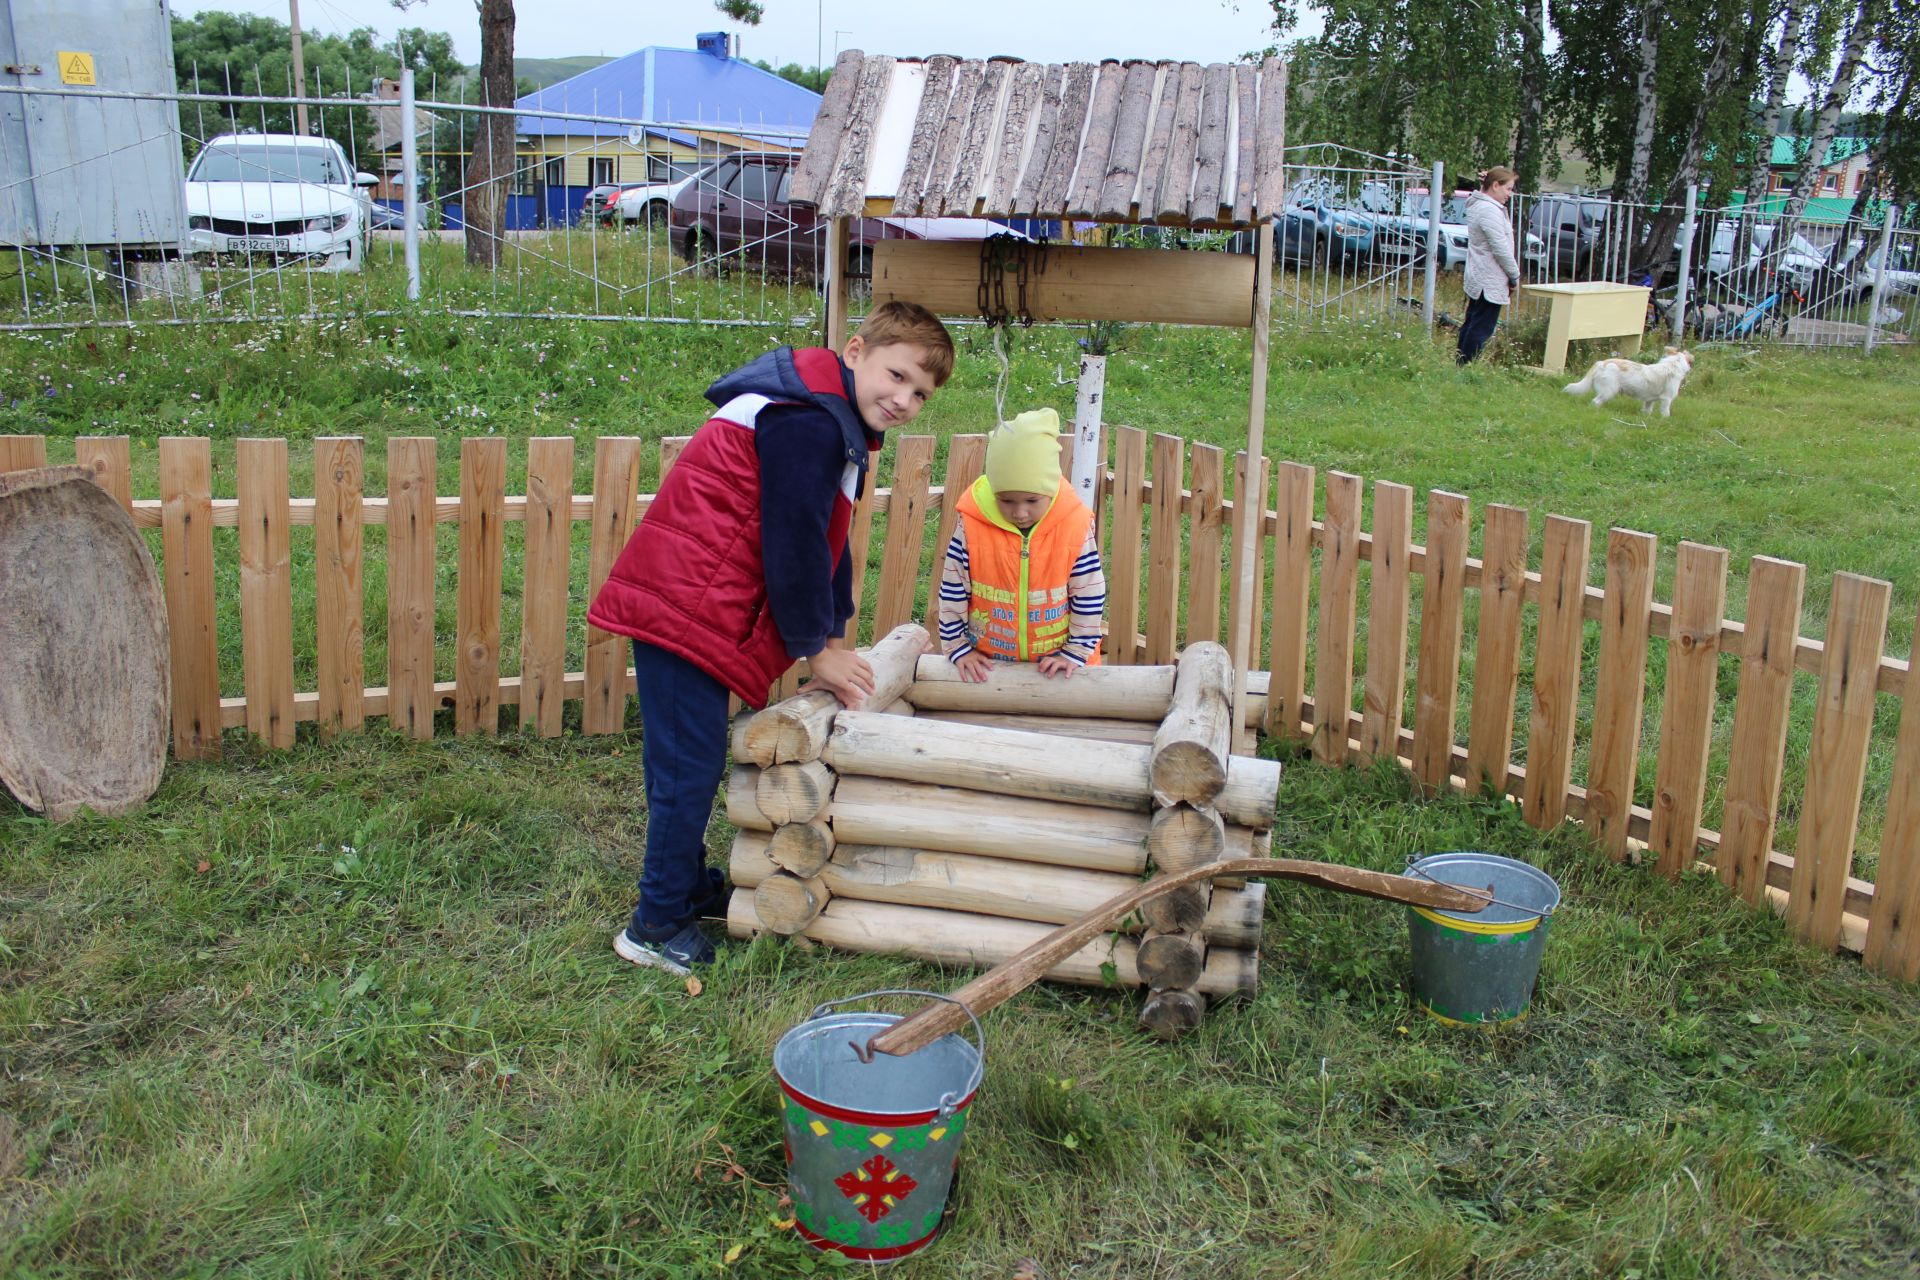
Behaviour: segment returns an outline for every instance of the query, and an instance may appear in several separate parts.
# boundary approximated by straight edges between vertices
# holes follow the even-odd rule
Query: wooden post
[[[1584,631],[1583,610],[1592,528],[1587,522],[1549,515],[1544,535],[1541,591],[1527,769],[1522,805],[1527,822],[1539,829],[1550,829],[1563,821],[1571,778],[1571,765],[1578,708],[1580,661]]]
[[[1892,589],[1889,583],[1848,573],[1835,574],[1829,609],[1826,642],[1820,673],[1795,862],[1789,890],[1788,921],[1795,931],[1818,947],[1831,949],[1839,944],[1847,877],[1850,873],[1875,706],[1876,686]]]
[[[543,739],[558,736],[563,729],[571,544],[574,456],[573,437],[540,437],[529,440],[526,491],[520,709],[521,728],[534,728]]]
[[[1592,841],[1617,862],[1626,859],[1642,726],[1649,622],[1651,611],[1657,543],[1653,535],[1615,528],[1609,534],[1598,671],[1595,694],[1585,822]]]
[[[504,556],[506,441],[499,437],[462,439],[459,539],[459,577],[457,588],[455,728],[457,734],[497,733],[499,713],[500,637]]]
[[[1407,656],[1413,490],[1407,486],[1385,481],[1375,483],[1368,639],[1368,657],[1364,691],[1361,748],[1365,760],[1396,759],[1403,716]]]
[[[1911,664],[1902,685],[1902,706],[1892,776],[1882,828],[1879,865],[1869,929],[1863,959],[1868,968],[1908,982],[1920,980],[1920,679],[1914,672],[1920,668]]]
[[[47,463],[45,436],[37,435],[0,435],[0,473],[45,467]]]
[[[388,441],[387,550],[388,604],[388,717],[391,728],[419,740],[431,739],[434,729],[436,440],[432,437],[390,437]]]
[[[159,443],[162,545],[169,632],[174,756],[183,759],[209,759],[219,756],[221,725],[213,567],[210,443],[205,438],[164,437]]]
[[[1110,664],[1123,666],[1138,663],[1143,507],[1147,439],[1145,433],[1135,428],[1121,426],[1114,429],[1114,485],[1112,496],[1111,547],[1107,573],[1108,639],[1104,658]]]
[[[1775,834],[1794,679],[1794,657],[1803,605],[1805,569],[1800,563],[1754,556],[1749,569],[1747,615],[1726,786],[1722,837],[1715,861],[1720,881],[1756,907],[1766,901],[1767,868]]]
[[[1267,213],[1259,225],[1253,298],[1252,355],[1246,453],[1250,473],[1263,456],[1269,358],[1274,240],[1272,216],[1278,209]],[[1233,545],[1238,549],[1239,577],[1229,651],[1236,656],[1232,705],[1234,726],[1244,726],[1248,668],[1252,643],[1254,587],[1252,580],[1256,559],[1254,541],[1261,527],[1260,503],[1236,502]],[[1280,135],[1265,141],[1284,147],[1284,112]]]
[[[1178,649],[1179,584],[1182,554],[1184,441],[1177,435],[1156,432],[1152,442],[1153,486],[1149,546],[1145,661],[1152,666],[1172,662]]]
[[[938,638],[939,585],[946,552],[958,521],[957,505],[983,472],[986,435],[969,434],[952,436],[948,444],[948,460],[933,555],[933,568],[925,611],[925,627],[928,634]]]
[[[318,682],[317,717],[322,738],[360,729],[364,723],[364,602],[362,546],[364,467],[364,445],[359,437],[322,437],[315,440],[315,602]]]
[[[1266,733],[1287,740],[1302,738],[1306,697],[1305,670],[1307,647],[1315,474],[1314,468],[1283,461],[1278,469],[1270,671]]]
[[[602,436],[596,442],[593,517],[591,529],[588,600],[596,598],[637,523],[637,492],[642,443],[636,438]],[[624,728],[627,696],[632,687],[628,677],[631,648],[628,638],[588,624],[582,730],[586,734],[614,733]]]
[[[75,441],[75,463],[91,470],[93,481],[111,494],[130,516],[133,510],[130,485],[131,469],[129,436],[111,437],[78,437]]]
[[[911,436],[901,439],[896,447],[892,485],[887,508],[887,527],[874,623],[876,633],[885,633],[912,618],[915,592],[921,578],[921,561],[925,540],[925,520],[930,488],[934,440],[928,436]]]
[[[849,296],[847,272],[852,220],[844,215],[830,219],[826,241],[824,269],[825,289],[822,344],[837,352],[842,351],[849,336]]]
[[[1487,791],[1504,796],[1510,771],[1528,553],[1528,513],[1522,508],[1490,503],[1483,516],[1483,541],[1479,615],[1465,780],[1469,792]]]
[[[1348,754],[1356,617],[1362,482],[1358,476],[1335,471],[1326,476],[1326,512],[1317,636],[1313,755],[1324,763],[1345,764]]]
[[[1696,854],[1716,692],[1725,596],[1727,552],[1718,548],[1683,541],[1677,562],[1660,748],[1649,845],[1658,851],[1658,871],[1675,877],[1692,863]]]
[[[1463,605],[1468,516],[1467,498],[1435,489],[1430,492],[1419,657],[1417,675],[1412,769],[1428,794],[1445,790],[1449,783],[1458,692],[1459,661],[1463,630]]]
[[[236,445],[244,685],[248,731],[274,750],[293,746],[295,734],[287,443],[284,439],[240,439]]]

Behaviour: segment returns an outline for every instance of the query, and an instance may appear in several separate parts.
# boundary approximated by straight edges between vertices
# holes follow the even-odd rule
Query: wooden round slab
[[[168,744],[170,676],[167,623],[161,586],[144,540],[125,511],[80,466],[65,466],[0,474],[0,781],[26,806],[60,822],[84,807],[105,814],[123,813],[144,803],[159,784]]]

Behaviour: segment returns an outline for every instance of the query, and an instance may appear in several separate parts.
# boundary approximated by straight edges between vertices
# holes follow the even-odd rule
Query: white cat
[[[1692,353],[1667,346],[1662,360],[1649,364],[1618,358],[1597,361],[1582,380],[1565,386],[1565,393],[1582,396],[1593,394],[1592,404],[1600,406],[1617,395],[1625,394],[1640,401],[1643,413],[1650,413],[1657,402],[1662,417],[1670,416],[1670,408],[1691,368]]]

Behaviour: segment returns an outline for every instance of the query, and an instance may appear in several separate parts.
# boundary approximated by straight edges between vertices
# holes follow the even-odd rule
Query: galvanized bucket
[[[972,1103],[983,1078],[985,1049],[980,1025],[968,1009],[976,1041],[952,1033],[909,1055],[898,1057],[871,1052],[869,1040],[902,1019],[901,1015],[871,1011],[832,1013],[835,1008],[895,994],[950,1000],[935,993],[891,988],[824,1004],[783,1035],[774,1050],[774,1070],[782,1095],[788,1173],[797,1234],[817,1248],[874,1264],[896,1261],[923,1249],[939,1233]]]
[[[1560,888],[1549,875],[1525,863],[1499,855],[1477,852],[1455,852],[1427,856],[1409,864],[1408,874],[1471,889],[1493,888],[1493,902],[1478,914],[1409,906],[1414,1002],[1431,1016],[1452,1025],[1476,1025],[1516,1020],[1528,1012],[1548,932],[1548,924],[1561,902]]]

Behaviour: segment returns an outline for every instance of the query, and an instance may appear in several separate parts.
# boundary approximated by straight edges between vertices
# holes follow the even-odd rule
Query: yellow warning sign
[[[84,52],[60,51],[56,54],[62,82],[69,85],[96,86],[97,82],[93,55]]]

